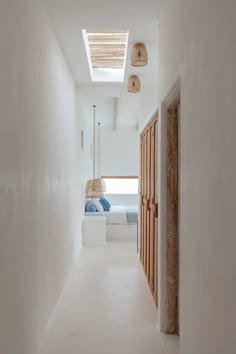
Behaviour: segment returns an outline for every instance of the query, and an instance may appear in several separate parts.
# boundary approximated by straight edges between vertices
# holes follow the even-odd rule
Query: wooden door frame
[[[168,106],[167,113],[167,211],[166,209],[167,217],[167,229],[166,236],[167,250],[166,254],[167,270],[167,281],[166,285],[167,289],[167,334],[178,334],[179,312],[179,247],[178,236],[179,232],[178,228],[179,222],[179,164],[178,158],[179,154],[178,136],[179,130],[179,118],[178,107],[181,99],[178,97]]]
[[[160,149],[159,153],[160,163],[159,171],[160,169],[159,181],[160,190],[159,201],[160,205],[159,218],[159,255],[160,259],[159,261],[160,265],[159,280],[160,302],[159,306],[160,312],[160,328],[162,332],[175,334],[178,332],[178,328],[173,327],[170,320],[170,313],[174,311],[174,310],[167,307],[173,302],[170,296],[170,290],[168,282],[169,277],[170,265],[168,257],[172,254],[172,250],[167,253],[167,176],[167,131],[168,109],[171,105],[179,104],[180,100],[180,80],[179,78],[165,99],[162,103],[161,107],[160,122],[161,120],[160,129]],[[178,182],[178,191],[180,195],[180,182]],[[178,263],[177,267],[179,268],[179,249],[178,252]],[[180,143],[179,145],[178,154],[180,154]],[[178,285],[177,283],[179,293],[179,282]],[[178,232],[179,230],[179,224],[178,226]]]

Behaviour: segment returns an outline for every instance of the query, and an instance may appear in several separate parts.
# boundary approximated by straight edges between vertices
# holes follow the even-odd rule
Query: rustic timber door
[[[157,197],[157,140],[158,118],[156,114],[148,126],[144,130],[141,135],[141,188],[140,192],[141,216],[140,232],[141,236],[140,249],[140,257],[147,280],[156,305],[157,305],[157,248],[158,244],[157,231],[158,210]]]

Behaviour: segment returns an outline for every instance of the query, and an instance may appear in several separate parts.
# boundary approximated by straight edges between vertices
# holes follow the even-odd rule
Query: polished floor
[[[110,242],[106,246],[83,248],[80,257],[61,298],[51,321],[47,335],[40,350],[40,354],[178,354],[178,337],[164,335],[159,332],[157,311],[150,293],[140,264],[136,252],[136,244],[131,242]]]

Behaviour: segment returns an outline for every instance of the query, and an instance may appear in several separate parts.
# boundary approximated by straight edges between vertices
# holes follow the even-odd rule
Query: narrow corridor
[[[172,354],[178,354],[178,337],[164,335],[159,332],[158,325],[157,312],[140,264],[137,256],[135,243],[130,242],[118,243],[109,243],[105,246],[98,247],[84,248],[64,291],[50,324],[47,335],[43,342],[40,354]]]

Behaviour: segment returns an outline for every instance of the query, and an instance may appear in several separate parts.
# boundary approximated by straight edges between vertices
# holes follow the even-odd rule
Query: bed
[[[108,241],[115,240],[136,240],[137,236],[138,209],[138,206],[112,206],[109,212],[103,211],[105,212],[85,212],[85,216],[106,216],[106,227],[107,239]]]

